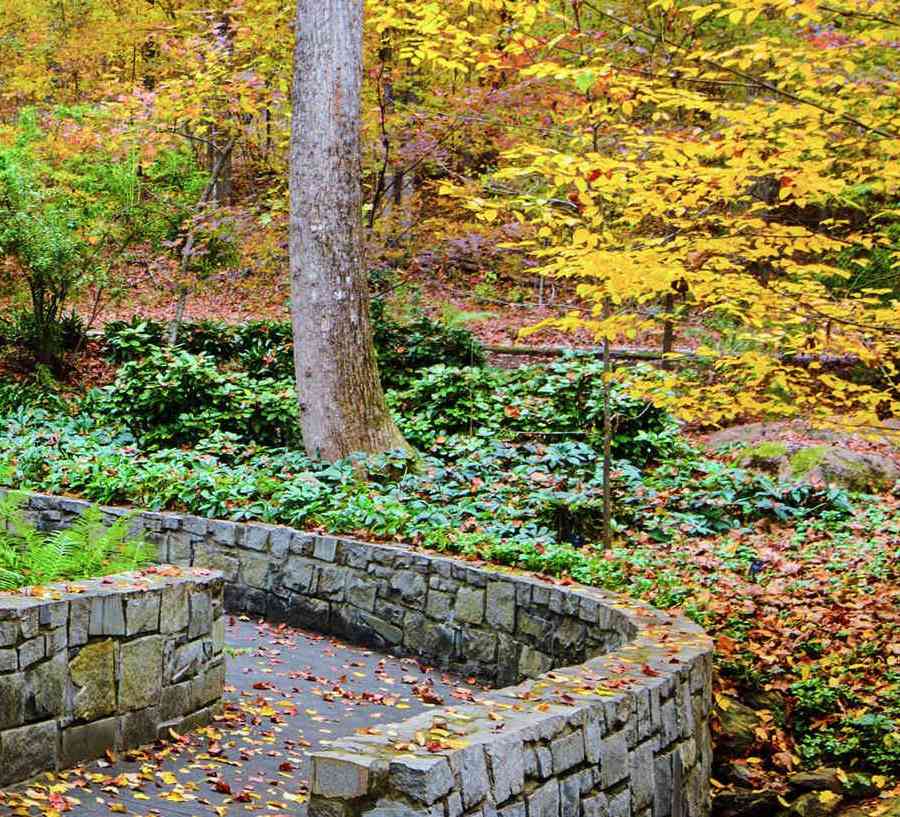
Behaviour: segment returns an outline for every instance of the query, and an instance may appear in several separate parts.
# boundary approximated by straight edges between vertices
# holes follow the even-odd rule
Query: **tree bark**
[[[376,453],[408,446],[389,415],[379,378],[369,316],[369,299],[364,261],[360,141],[360,98],[362,75],[363,0],[297,0],[290,180],[291,196],[290,248],[291,296],[296,380],[304,444],[309,456],[333,461],[354,452]]]

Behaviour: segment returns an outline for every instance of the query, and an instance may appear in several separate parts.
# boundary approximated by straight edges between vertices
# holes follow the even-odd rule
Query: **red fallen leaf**
[[[277,687],[271,682],[265,681],[261,681],[253,684],[253,689],[260,690],[273,690]]]
[[[250,792],[245,789],[234,795],[234,800],[237,802],[242,802],[244,803],[252,801],[252,797]]]
[[[431,741],[426,743],[425,747],[429,752],[436,753],[444,750],[449,747],[437,741]]]
[[[647,664],[642,665],[642,673],[647,676],[651,677],[655,677],[660,675],[660,673]]]
[[[57,812],[66,812],[71,811],[71,806],[67,799],[57,792],[49,794],[48,801],[49,805]]]
[[[292,763],[286,761],[282,763],[278,766],[279,771],[285,772],[289,772],[294,771],[295,768]]]
[[[220,778],[213,781],[213,786],[214,790],[220,793],[228,795],[232,795],[232,790],[230,784],[226,781]]]

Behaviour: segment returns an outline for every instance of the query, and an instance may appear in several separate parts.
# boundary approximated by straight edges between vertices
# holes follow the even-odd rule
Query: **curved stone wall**
[[[225,578],[225,607],[320,630],[397,653],[419,655],[431,663],[478,676],[498,686],[517,684],[486,695],[484,700],[436,710],[373,735],[343,738],[331,750],[313,755],[311,816],[401,815],[508,817],[699,817],[707,813],[711,747],[708,724],[711,701],[712,643],[695,624],[638,602],[592,588],[552,584],[527,575],[395,547],[306,533],[283,527],[210,520],[186,515],[142,512],[133,524],[158,545],[162,561],[221,570]],[[45,527],[65,526],[87,503],[37,494],[30,498],[30,513]],[[126,511],[106,508],[110,518]]]
[[[210,570],[174,567],[42,587],[40,596],[0,592],[0,786],[23,781],[40,773],[65,768],[103,756],[105,752],[128,749],[152,742],[172,729],[190,729],[210,721],[222,696],[224,685],[224,652],[223,585],[221,576]]]

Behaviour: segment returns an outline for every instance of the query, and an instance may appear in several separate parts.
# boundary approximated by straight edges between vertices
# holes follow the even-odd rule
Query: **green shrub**
[[[119,370],[115,382],[90,396],[93,409],[122,422],[145,444],[155,446],[192,444],[216,432],[231,432],[241,442],[268,445],[299,444],[299,415],[293,385],[290,381],[252,378],[244,372],[219,370],[212,358],[202,353],[193,355],[178,348],[152,351],[147,357],[125,363]]]
[[[590,359],[568,358],[545,367],[524,367],[512,370],[437,365],[423,372],[403,389],[389,394],[388,398],[406,438],[415,445],[426,447],[433,445],[436,438],[483,429],[515,437],[534,437],[548,440],[572,437],[599,447],[602,441],[603,399],[602,364]],[[612,445],[613,456],[642,463],[659,456],[661,449],[669,449],[674,425],[666,414],[647,403],[628,396],[620,386],[614,384],[611,389]]]
[[[420,369],[439,363],[464,366],[481,366],[485,360],[481,349],[468,330],[448,326],[420,314],[408,323],[400,323],[387,317],[382,303],[374,299],[372,306],[374,339],[383,383],[386,389],[407,383]],[[234,326],[216,320],[182,324],[180,329],[178,346],[188,352],[208,354],[220,364],[235,365],[256,377],[293,378],[292,328],[290,322],[257,320]],[[105,338],[108,355],[113,362],[120,363],[146,356],[163,346],[166,328],[162,322],[135,317],[130,321],[110,321],[105,328]]]
[[[26,520],[22,511],[23,495],[9,492],[0,503],[0,583],[0,591],[64,580],[76,580],[135,570],[149,564],[155,555],[154,548],[141,539],[128,537],[129,518],[125,515],[108,528],[104,526],[102,511],[96,506],[88,509],[68,528],[52,533],[43,533]]]

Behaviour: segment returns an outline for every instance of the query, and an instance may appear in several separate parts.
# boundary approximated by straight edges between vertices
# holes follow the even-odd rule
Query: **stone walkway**
[[[303,813],[307,794],[308,754],[340,737],[365,730],[390,735],[390,725],[440,704],[463,703],[482,692],[473,679],[463,680],[426,667],[411,659],[400,659],[361,649],[313,633],[231,617],[227,625],[228,663],[226,706],[223,718],[211,726],[186,736],[175,735],[151,748],[56,775],[14,792],[0,792],[0,816],[69,814],[73,817],[106,817],[112,813],[166,817],[224,817],[253,814],[272,816]]]

